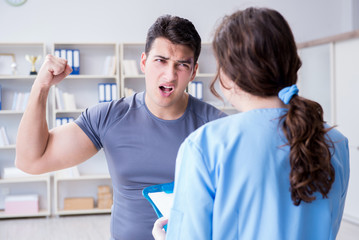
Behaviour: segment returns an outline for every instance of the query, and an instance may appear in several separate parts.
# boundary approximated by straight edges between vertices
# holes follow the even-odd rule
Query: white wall
[[[267,0],[248,1],[244,0],[182,0],[178,1],[168,0],[98,0],[29,0],[23,5],[19,7],[14,7],[7,4],[5,0],[0,0],[0,42],[44,42],[48,43],[57,42],[144,42],[147,30],[159,15],[166,14],[178,15],[189,19],[194,23],[204,42],[210,42],[215,23],[225,14],[231,13],[235,10],[249,6],[271,7],[281,12],[292,27],[297,42],[302,42],[353,30],[352,0]]]

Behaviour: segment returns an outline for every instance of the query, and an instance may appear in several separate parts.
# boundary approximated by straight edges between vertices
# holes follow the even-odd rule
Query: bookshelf
[[[52,127],[57,126],[58,122],[56,119],[75,119],[87,108],[99,103],[99,84],[104,84],[108,83],[117,85],[117,96],[120,96],[121,87],[119,73],[118,55],[119,53],[118,44],[114,43],[54,43],[53,48],[53,54],[58,49],[64,49],[79,50],[80,62],[79,74],[71,74],[57,85],[52,87],[50,96],[51,100],[51,109]],[[96,198],[95,194],[96,186],[103,184],[111,185],[111,180],[108,173],[107,164],[103,150],[85,162],[77,166],[79,176],[73,177],[67,177],[61,176],[59,171],[54,174],[54,215],[75,215],[86,214],[109,213],[111,209],[100,209],[96,208],[88,210],[63,210],[64,206],[64,199],[71,197],[83,197],[90,196]],[[63,93],[74,95],[75,104],[74,108],[59,107],[59,94],[55,92],[59,90]]]
[[[5,176],[5,169],[14,168],[15,152],[17,130],[27,102],[25,97],[25,93],[29,93],[36,75],[29,75],[32,68],[32,64],[26,60],[26,55],[39,57],[35,63],[35,69],[39,70],[45,56],[46,51],[46,47],[44,43],[31,43],[24,42],[22,43],[0,43],[0,74],[1,96],[0,124],[5,130],[9,144],[5,144],[0,145],[0,218],[9,218],[46,216],[50,215],[50,176],[29,176],[23,177],[15,176]],[[39,196],[39,205],[40,209],[38,213],[30,214],[5,214],[4,209],[6,196],[23,195],[29,194],[35,194]],[[22,96],[20,99],[20,92]]]
[[[57,49],[62,50],[79,50],[79,74],[77,75],[70,74],[68,77],[52,88],[51,94],[52,126],[56,126],[56,119],[66,117],[76,119],[86,108],[96,104],[99,102],[98,93],[98,84],[103,83],[112,83],[117,84],[117,92],[120,93],[119,71],[117,62],[118,58],[118,45],[115,43],[55,43],[53,46],[53,54]],[[66,102],[67,95],[72,94],[75,107],[59,106],[59,97]],[[110,58],[116,59],[113,65],[107,60]],[[115,67],[112,71],[109,70],[112,65]],[[55,93],[59,90],[60,94]]]
[[[0,188],[3,193],[7,193],[11,192],[11,196],[12,195],[16,196],[21,195],[35,194],[39,196],[39,210],[37,213],[25,214],[6,214],[4,210],[0,210],[0,218],[10,218],[33,217],[43,217],[50,216],[51,212],[51,203],[50,178],[50,174],[46,174],[39,176],[33,176],[21,177],[5,179],[0,179]]]
[[[140,68],[140,63],[141,55],[145,50],[145,43],[122,43],[120,46],[120,63],[121,69],[120,76],[122,89],[121,90],[121,96],[126,96],[131,95],[131,90],[134,92],[140,92],[145,90],[145,77]]]
[[[54,177],[54,202],[55,214],[60,216],[71,215],[97,214],[107,213],[111,213],[111,209],[102,209],[98,208],[97,203],[98,205],[97,187],[105,185],[111,186],[111,179],[109,174],[97,174],[83,175],[75,177],[66,177],[55,174]],[[64,210],[64,199],[69,197],[73,198],[80,197],[92,197],[95,201],[95,206],[93,209],[75,210]],[[60,189],[66,189],[64,191]]]

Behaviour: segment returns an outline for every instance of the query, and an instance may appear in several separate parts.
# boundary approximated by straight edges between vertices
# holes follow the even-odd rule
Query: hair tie
[[[278,94],[278,96],[284,104],[288,104],[294,95],[297,95],[299,91],[296,85],[291,85],[293,86],[283,88]]]

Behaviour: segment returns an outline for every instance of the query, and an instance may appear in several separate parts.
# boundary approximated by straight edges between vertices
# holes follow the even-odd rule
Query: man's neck
[[[162,107],[155,104],[147,104],[151,102],[151,101],[146,94],[145,98],[145,103],[150,112],[157,117],[164,120],[175,120],[179,118],[185,113],[188,103],[189,99],[189,95],[185,92],[182,96],[182,99],[175,104],[170,106]]]

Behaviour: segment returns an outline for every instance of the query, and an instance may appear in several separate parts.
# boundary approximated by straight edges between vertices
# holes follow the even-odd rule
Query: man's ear
[[[198,63],[196,63],[193,69],[193,71],[190,82],[193,81],[196,76],[198,68]]]
[[[143,74],[144,73],[145,75],[145,69],[147,57],[145,52],[144,51],[141,55],[140,67]]]

